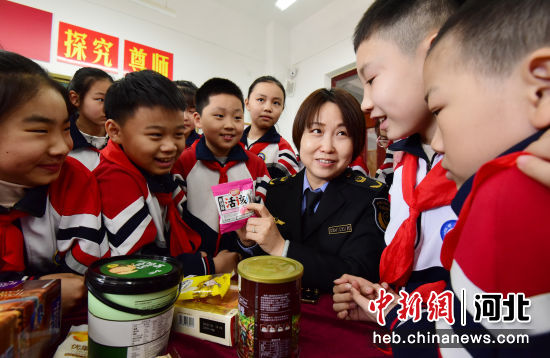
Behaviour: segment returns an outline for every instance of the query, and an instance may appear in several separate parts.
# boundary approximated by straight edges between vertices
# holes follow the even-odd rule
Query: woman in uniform
[[[332,290],[333,281],[345,273],[352,273],[377,283],[380,256],[384,247],[384,231],[389,218],[389,206],[386,186],[382,183],[347,169],[351,161],[361,153],[365,144],[365,120],[359,104],[352,95],[341,89],[318,89],[308,96],[299,109],[293,125],[293,139],[305,168],[297,174],[272,180],[268,188],[265,205],[249,204],[248,208],[255,211],[257,216],[249,219],[245,228],[239,231],[241,243],[246,252],[254,255],[265,254],[289,257],[302,263],[304,267],[303,287],[328,292]]]

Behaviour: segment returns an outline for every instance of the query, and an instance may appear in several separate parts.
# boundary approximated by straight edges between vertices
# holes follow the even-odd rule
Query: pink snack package
[[[246,210],[246,205],[253,202],[254,192],[252,179],[246,179],[215,185],[211,187],[218,211],[219,217],[220,232],[221,234],[239,229],[245,225],[249,217],[253,216],[254,212]]]

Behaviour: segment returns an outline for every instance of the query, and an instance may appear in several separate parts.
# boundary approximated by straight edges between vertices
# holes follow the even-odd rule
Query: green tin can
[[[238,354],[240,358],[268,357],[272,358],[299,357],[299,348],[298,344],[300,308],[301,278],[303,274],[303,266],[297,261],[286,257],[266,256],[255,256],[242,261],[238,264],[239,285]]]
[[[160,256],[118,256],[99,260],[93,263],[86,272],[85,278],[88,291],[88,331],[89,339],[88,356],[92,358],[101,357],[117,358],[122,357],[142,358],[154,357],[165,353],[172,323],[173,306],[179,294],[179,287],[182,277],[182,266],[176,259]]]

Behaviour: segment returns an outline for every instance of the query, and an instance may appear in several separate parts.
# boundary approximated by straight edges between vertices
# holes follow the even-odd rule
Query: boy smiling
[[[195,126],[203,130],[203,136],[190,147],[185,150],[174,166],[173,173],[181,177],[187,194],[187,212],[186,219],[195,230],[201,234],[202,240],[200,249],[205,255],[205,273],[231,272],[237,265],[239,247],[236,232],[231,232],[223,235],[219,234],[219,217],[214,201],[211,187],[218,184],[250,178],[254,184],[256,201],[264,200],[267,186],[270,179],[264,162],[258,156],[244,149],[240,141],[244,128],[244,100],[241,90],[230,80],[219,78],[212,78],[204,83],[196,92]]]
[[[102,202],[104,223],[108,236],[112,256],[136,253],[151,253],[177,257],[182,261],[187,274],[200,271],[202,256],[197,250],[200,243],[200,236],[186,225],[181,218],[181,203],[185,201],[185,195],[170,173],[173,165],[185,146],[184,127],[184,117],[185,103],[181,93],[169,79],[153,71],[147,70],[128,74],[122,79],[113,84],[106,95],[105,112],[107,116],[106,129],[110,139],[107,147],[102,150],[100,163],[94,171],[99,184]]]

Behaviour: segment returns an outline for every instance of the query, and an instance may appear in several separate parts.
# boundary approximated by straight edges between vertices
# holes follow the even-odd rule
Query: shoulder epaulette
[[[349,172],[346,175],[346,179],[351,183],[359,186],[372,189],[376,191],[384,190],[385,184],[380,181],[371,178],[357,173]]]
[[[271,179],[271,180],[269,183],[269,185],[279,185],[288,181],[288,179],[292,178],[296,176],[296,174],[294,174],[294,175]]]

